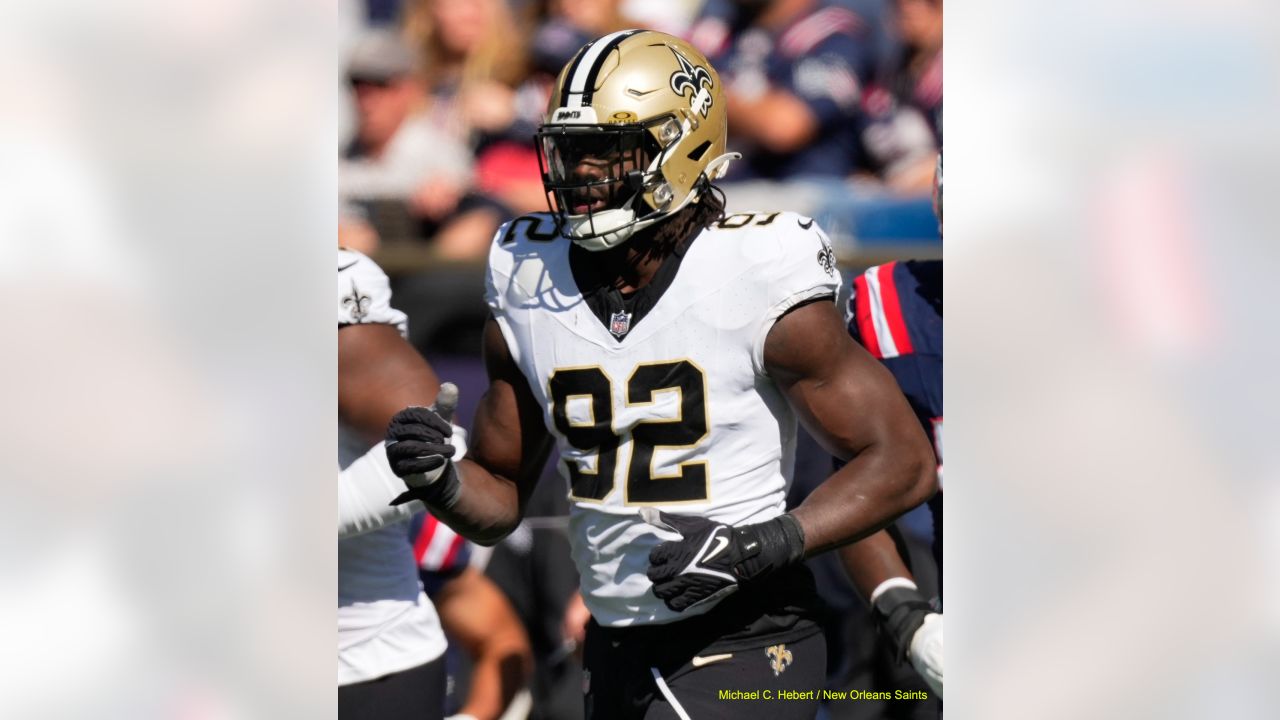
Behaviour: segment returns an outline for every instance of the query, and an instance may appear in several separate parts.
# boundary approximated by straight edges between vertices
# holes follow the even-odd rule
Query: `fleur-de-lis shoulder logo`
[[[791,651],[787,650],[784,644],[767,647],[766,653],[770,660],[770,666],[773,671],[775,676],[779,676],[793,662],[793,656]]]
[[[817,252],[817,262],[828,275],[834,276],[836,267],[836,259],[832,248],[824,243],[821,250]]]
[[[694,64],[682,55],[679,51],[675,47],[670,48],[680,65],[680,69],[673,73],[670,77],[670,87],[676,94],[689,97],[690,108],[706,118],[713,103],[711,90],[714,86],[714,81],[709,71],[704,67]]]
[[[348,295],[344,296],[341,300],[342,306],[350,309],[352,319],[354,323],[360,323],[368,314],[371,298],[369,295],[361,293],[353,281],[352,284],[352,292]]]

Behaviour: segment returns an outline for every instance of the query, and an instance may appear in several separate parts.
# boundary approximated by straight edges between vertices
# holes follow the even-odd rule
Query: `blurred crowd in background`
[[[941,239],[930,201],[935,163],[942,144],[942,0],[342,0],[339,243],[373,256],[391,277],[395,304],[409,315],[410,340],[432,363],[442,380],[454,381],[463,391],[458,418],[466,426],[487,383],[480,359],[480,332],[488,311],[482,298],[484,261],[494,232],[507,219],[547,209],[533,138],[558,72],[586,42],[619,29],[644,26],[686,38],[706,54],[720,74],[729,109],[729,149],[743,154],[722,182],[730,212],[790,210],[815,217],[832,238],[847,284],[860,268],[893,259],[941,257]],[[582,716],[578,655],[586,612],[576,597],[576,579],[566,546],[564,484],[550,465],[520,529],[496,548],[465,555],[503,590],[525,625],[537,669],[530,681],[532,717],[569,718]],[[839,621],[830,645],[831,686],[868,690],[925,687],[879,646],[874,625],[837,567],[813,567]],[[936,703],[865,702],[824,708],[827,717],[937,717]],[[928,550],[931,532],[926,508],[901,520],[923,590],[938,582]],[[830,473],[830,458],[803,436],[794,485],[801,494]]]
[[[791,209],[818,218],[845,264],[867,264],[907,254],[939,254],[937,229],[928,202],[935,156],[942,141],[942,1],[935,0],[344,0],[341,62],[344,105],[340,114],[340,244],[373,255],[395,280],[398,303],[412,317],[412,341],[425,352],[478,353],[478,329],[485,310],[480,298],[481,266],[496,227],[515,216],[548,208],[532,139],[557,73],[584,43],[620,28],[647,27],[686,37],[702,50],[720,72],[729,103],[730,149],[743,153],[724,182],[731,212]]]

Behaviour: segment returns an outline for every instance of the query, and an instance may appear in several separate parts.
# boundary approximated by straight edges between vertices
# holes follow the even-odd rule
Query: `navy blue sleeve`
[[[808,52],[791,60],[774,79],[778,85],[806,103],[821,127],[836,123],[847,122],[858,115],[860,94],[867,81],[871,57],[869,45],[846,33],[832,33]]]

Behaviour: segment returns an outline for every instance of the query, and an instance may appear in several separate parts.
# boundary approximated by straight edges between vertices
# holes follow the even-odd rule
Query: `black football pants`
[[[593,622],[589,625],[585,651],[584,699],[586,720],[703,720],[749,716],[771,720],[812,720],[817,712],[826,672],[826,643],[821,631],[793,642],[767,642],[747,649],[689,651],[676,641],[667,644],[652,636],[642,639],[631,636],[631,632],[605,629]]]

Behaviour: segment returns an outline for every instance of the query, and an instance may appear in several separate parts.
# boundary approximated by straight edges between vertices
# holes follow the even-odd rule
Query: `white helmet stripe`
[[[632,29],[614,32],[599,39],[589,46],[578,61],[571,76],[568,80],[565,96],[562,101],[566,108],[583,107],[584,94],[593,89],[594,78],[599,69],[599,61],[621,40],[640,31]]]

